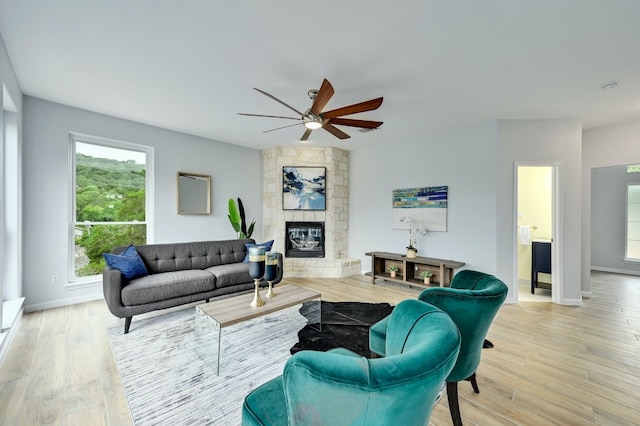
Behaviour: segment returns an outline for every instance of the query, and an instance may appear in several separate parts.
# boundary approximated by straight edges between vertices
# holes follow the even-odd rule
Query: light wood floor
[[[480,394],[474,394],[469,384],[461,383],[459,387],[461,411],[465,425],[625,425],[640,424],[640,278],[606,273],[594,273],[592,277],[592,299],[585,299],[583,307],[569,307],[537,302],[523,302],[502,307],[487,336],[496,347],[484,350],[478,373]],[[28,314],[24,318],[0,371],[0,425],[128,425],[132,423],[106,333],[106,328],[124,323],[109,314],[102,300]],[[416,297],[419,291],[392,284],[370,285],[368,278],[346,279],[289,279],[285,282],[319,290],[323,295],[323,300],[334,301],[352,300],[396,303],[405,298]],[[451,425],[445,397],[433,411],[430,425]]]

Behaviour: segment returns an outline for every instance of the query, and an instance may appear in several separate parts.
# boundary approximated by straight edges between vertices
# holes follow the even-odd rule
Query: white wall
[[[618,125],[608,126],[587,130],[583,134],[582,209],[582,290],[588,294],[591,288],[590,273],[592,264],[591,259],[591,177],[592,169],[627,164],[640,163],[640,121]]]
[[[564,285],[559,295],[559,303],[574,305],[581,305],[580,277],[581,223],[581,151],[582,129],[580,122],[573,120],[498,120],[498,193],[497,218],[498,228],[497,241],[498,277],[514,277],[514,259],[517,231],[516,223],[514,219],[514,162],[558,162],[560,166],[560,181],[562,185],[559,196],[561,213],[558,231],[562,232],[555,246],[559,253],[563,269],[562,281]]]
[[[362,147],[351,151],[351,168],[349,243],[349,257],[362,259],[363,271],[371,271],[371,258],[363,254],[370,251],[404,252],[409,240],[408,230],[392,230],[392,190],[401,188],[448,185],[448,232],[428,232],[425,237],[418,237],[418,254],[422,256],[463,261],[468,269],[475,269],[495,274],[497,270],[496,247],[496,122],[487,122],[444,131],[412,136],[392,142]],[[502,276],[505,281],[512,277]]]
[[[578,121],[540,120],[499,120],[415,136],[384,144],[366,146],[351,151],[351,187],[350,191],[349,256],[362,259],[363,271],[371,271],[371,259],[363,254],[369,251],[403,252],[408,240],[408,231],[391,229],[391,195],[394,188],[449,185],[448,232],[431,232],[419,240],[419,255],[463,261],[467,269],[475,269],[494,274],[504,281],[510,288],[508,302],[515,302],[515,283],[516,223],[514,219],[514,162],[519,161],[562,161],[564,214],[562,218],[566,242],[563,250],[565,265],[565,292],[561,303],[576,304],[581,303],[580,286],[580,191],[581,125]]]
[[[101,282],[81,289],[65,287],[68,282],[69,209],[69,131],[150,146],[154,148],[155,238],[156,243],[205,240],[232,239],[236,237],[227,219],[227,200],[231,197],[241,197],[248,216],[256,217],[257,223],[254,235],[259,240],[262,230],[262,157],[259,151],[179,133],[65,106],[30,97],[24,97],[24,284],[27,311],[90,299],[102,294]],[[212,214],[201,216],[176,214],[176,171],[194,172],[212,176]],[[53,274],[60,275],[60,284],[52,284]]]
[[[580,291],[589,292],[590,285],[590,168],[640,162],[640,122],[585,131],[582,149],[580,123],[572,121],[535,121],[500,120],[404,138],[400,140],[351,150],[351,169],[349,241],[349,256],[361,259],[364,271],[370,270],[370,258],[363,254],[368,251],[402,251],[407,244],[408,232],[391,229],[391,191],[395,188],[449,184],[449,231],[445,233],[431,232],[419,241],[420,255],[466,261],[467,267],[494,273],[512,287],[515,228],[513,221],[513,165],[515,161],[558,161],[562,162],[564,242],[565,296],[569,303],[579,301]],[[261,234],[261,152],[148,126],[26,97],[24,103],[24,120],[18,120],[20,135],[24,124],[24,291],[28,307],[39,308],[80,300],[102,293],[98,286],[74,290],[64,288],[67,277],[68,175],[68,132],[72,131],[148,145],[155,147],[156,242],[235,238],[226,218],[226,199],[240,195],[249,215],[258,219],[257,239]],[[175,174],[177,170],[209,174],[213,176],[213,214],[209,216],[178,216],[175,212]],[[17,104],[18,114],[22,113],[22,97],[4,50],[0,48],[0,76]],[[61,275],[61,285],[50,284],[53,273]]]

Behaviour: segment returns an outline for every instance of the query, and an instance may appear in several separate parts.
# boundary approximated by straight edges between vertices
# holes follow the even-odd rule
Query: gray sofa
[[[106,267],[103,272],[103,290],[106,303],[111,313],[117,317],[125,319],[124,334],[128,333],[133,315],[136,315],[198,301],[208,301],[213,297],[254,289],[254,282],[249,273],[249,263],[244,261],[247,251],[245,244],[256,242],[250,239],[234,240],[142,245],[134,246],[145,265],[149,275],[127,281],[119,270]],[[274,284],[282,280],[282,255],[278,253],[278,274]],[[112,251],[113,255],[122,253],[127,247],[118,247]],[[266,282],[262,280],[261,286],[265,286]]]

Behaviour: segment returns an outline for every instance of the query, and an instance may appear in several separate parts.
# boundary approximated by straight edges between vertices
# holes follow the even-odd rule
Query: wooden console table
[[[389,281],[405,284],[412,286],[429,287],[420,276],[422,271],[430,271],[434,273],[431,279],[431,284],[448,287],[453,277],[453,270],[465,266],[464,262],[457,261],[423,257],[418,256],[414,258],[409,258],[405,255],[385,252],[368,252],[364,254],[372,257],[372,267],[371,272],[366,274],[371,276],[372,284],[375,284],[375,279],[380,278]],[[399,267],[396,277],[392,278],[388,270],[390,265],[395,265]]]

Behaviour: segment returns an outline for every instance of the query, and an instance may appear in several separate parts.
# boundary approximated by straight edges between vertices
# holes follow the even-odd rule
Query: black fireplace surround
[[[325,258],[325,245],[324,222],[286,222],[286,233],[285,237],[286,241],[285,256],[291,258]]]

